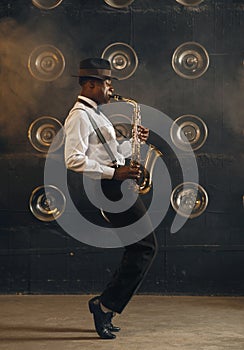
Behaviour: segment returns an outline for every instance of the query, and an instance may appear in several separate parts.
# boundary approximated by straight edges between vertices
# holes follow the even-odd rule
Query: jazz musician
[[[112,84],[111,66],[109,61],[99,58],[88,58],[80,61],[79,81],[82,91],[66,119],[64,127],[66,136],[65,147],[65,163],[68,170],[68,182],[70,195],[77,207],[81,200],[79,196],[80,192],[77,188],[77,182],[73,181],[74,176],[82,174],[90,177],[96,181],[101,180],[104,193],[110,200],[115,201],[121,198],[121,183],[127,179],[138,179],[141,174],[140,167],[127,165],[125,161],[131,154],[131,140],[126,140],[121,144],[117,143],[114,127],[102,112],[98,110],[99,105],[109,103],[114,91]],[[112,320],[116,313],[122,312],[140,285],[153,261],[157,250],[157,243],[149,217],[147,223],[151,229],[148,236],[132,244],[125,246],[121,262],[111,280],[100,295],[92,298],[88,303],[89,309],[93,316],[96,330],[99,336],[104,339],[112,339],[116,337],[114,333],[121,329],[113,325]],[[139,196],[131,208],[121,213],[108,213],[108,218],[113,227],[122,227],[127,225],[143,215],[147,216],[146,210]],[[94,130],[93,119],[99,128],[109,147],[114,159],[113,160]],[[141,141],[146,141],[150,131],[142,126],[138,126]]]

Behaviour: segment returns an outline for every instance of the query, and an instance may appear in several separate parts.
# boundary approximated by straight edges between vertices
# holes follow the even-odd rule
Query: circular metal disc
[[[193,150],[196,150],[203,146],[207,138],[208,134],[208,130],[206,125],[201,118],[194,115],[182,115],[174,121],[171,127],[170,134],[172,140],[177,147],[185,151],[189,151],[189,144]]]
[[[198,5],[205,0],[176,0],[177,2],[183,5],[188,6],[194,6]]]
[[[61,190],[56,187],[52,185],[47,186],[40,186],[34,189],[30,197],[29,204],[30,209],[33,214],[38,220],[48,222],[53,221],[62,215],[65,209],[66,199],[64,195]]]
[[[173,191],[171,195],[171,204],[175,211],[180,215],[184,217],[194,218],[200,216],[205,210],[208,204],[208,197],[207,193],[202,186],[198,184],[190,182],[184,182],[186,183],[179,184]]]
[[[127,7],[132,3],[133,3],[134,0],[104,0],[106,4],[107,4],[112,7],[117,8],[122,8]]]
[[[136,70],[138,65],[138,59],[136,53],[133,48],[129,45],[124,43],[119,42],[115,42],[106,47],[102,54],[102,58],[109,60],[111,65],[112,71],[112,75],[121,80],[129,78]]]
[[[131,118],[122,114],[115,114],[108,117],[115,129],[116,133],[116,137],[118,141],[123,141],[127,139],[129,139],[133,136],[132,135]]]
[[[64,141],[64,133],[62,124],[56,118],[45,116],[39,118],[32,122],[28,130],[28,137],[30,142],[35,149],[41,152],[46,152],[50,149],[49,148],[52,143],[52,151],[56,151],[57,149],[61,147]],[[57,133],[59,135],[56,137]]]
[[[63,0],[32,0],[33,5],[34,5],[39,8],[42,9],[43,9],[47,10],[52,9],[56,7],[61,4]]]
[[[28,68],[33,77],[39,80],[44,81],[53,81],[60,77],[64,70],[65,66],[65,60],[63,55],[59,49],[54,46],[50,45],[42,45],[35,48],[31,53],[28,60]]]
[[[194,79],[198,78],[204,74],[208,68],[209,64],[209,56],[206,50],[203,46],[198,43],[194,42],[187,42],[180,45],[175,51],[172,58],[172,66],[175,72],[180,76],[187,79]]]

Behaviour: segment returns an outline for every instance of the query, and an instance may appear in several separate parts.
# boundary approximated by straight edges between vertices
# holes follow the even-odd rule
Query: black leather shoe
[[[112,323],[112,319],[114,315],[114,313],[112,312],[107,312],[106,315],[107,318],[106,325],[109,331],[114,332],[118,332],[120,331],[120,327],[114,326]],[[100,298],[101,297],[97,296],[95,297],[90,300],[92,302],[96,302],[96,300],[99,304],[100,300]]]
[[[108,328],[108,313],[103,312],[100,306],[100,302],[99,297],[93,297],[88,303],[90,312],[93,314],[95,328],[99,336],[103,339],[113,339],[117,337],[113,334],[111,332]]]
[[[107,315],[107,328],[112,332],[118,332],[120,331],[120,327],[115,326],[112,324],[113,312],[108,312]]]

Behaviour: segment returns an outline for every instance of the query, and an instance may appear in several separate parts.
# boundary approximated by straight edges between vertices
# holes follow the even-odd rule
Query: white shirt
[[[66,139],[65,140],[65,163],[67,168],[79,173],[84,173],[95,179],[101,178],[104,179],[110,179],[113,177],[115,169],[113,168],[113,164],[103,145],[100,141],[91,123],[87,114],[88,113],[96,122],[119,165],[125,165],[125,159],[131,155],[131,142],[128,140],[120,144],[116,141],[116,134],[112,124],[102,112],[97,112],[97,104],[92,100],[83,96],[78,97],[91,105],[91,108],[80,102],[76,102],[74,106],[69,113],[65,121],[64,127]]]

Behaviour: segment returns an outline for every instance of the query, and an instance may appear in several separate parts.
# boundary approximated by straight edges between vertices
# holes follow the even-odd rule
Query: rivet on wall
[[[29,202],[29,207],[31,211],[36,218],[41,221],[48,222],[53,221],[62,215],[65,209],[66,203],[66,199],[62,191],[55,186],[51,185],[46,186],[40,186],[34,189],[31,194]]]
[[[45,81],[53,81],[62,75],[65,67],[65,59],[62,53],[59,49],[52,45],[42,45],[35,48],[31,53],[28,60],[28,68],[33,77],[38,80]]]
[[[62,3],[63,0],[32,0],[33,5],[34,5],[39,8],[42,9],[47,10],[52,9],[58,6]]]
[[[55,151],[61,147],[64,141],[64,136],[63,127],[59,120],[55,118],[47,116],[43,116],[38,118],[30,124],[28,131],[28,138],[33,147],[37,150],[44,153],[48,152],[50,146],[52,145],[51,152]]]
[[[104,0],[106,4],[107,4],[112,7],[117,8],[122,8],[127,7],[135,1],[133,0]]]
[[[198,43],[194,42],[186,42],[177,47],[172,57],[172,66],[175,72],[180,76],[187,79],[194,79],[198,78],[204,74],[208,68],[209,64],[209,56],[206,50],[203,46]]]
[[[204,121],[200,117],[193,115],[189,114],[187,115],[183,115],[177,118],[171,126],[170,135],[173,142],[178,148],[185,151],[189,151],[192,149],[197,150],[203,146],[207,138],[208,134],[208,129]]]
[[[204,188],[200,185],[192,182],[185,182],[180,184],[172,191],[171,198],[171,204],[175,211],[180,215],[184,217],[195,218],[199,216],[206,210],[208,203],[208,197],[207,193]]]
[[[138,66],[138,58],[136,53],[133,48],[129,45],[125,43],[120,42],[116,42],[111,44],[105,48],[102,54],[102,58],[106,59],[110,61],[113,75],[120,80],[126,79],[133,75],[136,70]]]

